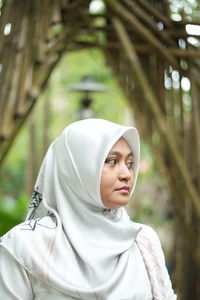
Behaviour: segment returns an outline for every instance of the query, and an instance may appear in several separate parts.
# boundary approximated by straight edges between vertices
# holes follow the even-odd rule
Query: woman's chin
[[[110,203],[109,208],[110,209],[116,209],[127,205],[128,204],[128,200],[130,200],[126,197],[122,198],[124,199],[119,199]]]

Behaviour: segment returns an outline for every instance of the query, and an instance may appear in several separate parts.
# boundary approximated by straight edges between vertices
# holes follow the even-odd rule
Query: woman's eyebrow
[[[110,155],[121,155],[121,153],[117,151],[112,151],[112,150],[108,153],[108,157]]]
[[[133,153],[131,152],[126,156],[128,157],[132,156],[133,158]]]
[[[122,155],[121,153],[117,151],[112,151],[112,150],[108,153],[108,156],[111,155],[123,156]],[[131,156],[133,157],[133,153],[131,151],[129,154],[128,152],[127,158]]]

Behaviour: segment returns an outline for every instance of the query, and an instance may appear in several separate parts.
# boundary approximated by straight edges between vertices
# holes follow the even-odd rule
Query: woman
[[[135,187],[139,165],[139,139],[137,131],[134,127],[121,126],[102,119],[89,119],[73,123],[65,129],[61,135],[50,145],[41,167],[36,183],[26,222],[15,227],[8,233],[2,237],[0,245],[0,294],[2,299],[18,299],[22,300],[35,299],[46,299],[125,300],[176,299],[171,284],[164,262],[164,258],[157,235],[151,228],[131,221],[123,207],[127,202]]]

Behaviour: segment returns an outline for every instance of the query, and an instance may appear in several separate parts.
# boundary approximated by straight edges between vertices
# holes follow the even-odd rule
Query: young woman
[[[121,300],[176,300],[165,265],[163,253],[157,235],[150,227],[132,222],[123,207],[128,201],[134,190],[137,178],[139,165],[139,138],[137,130],[133,127],[121,126],[102,119],[89,119],[73,123],[65,129],[61,135],[50,145],[41,167],[36,183],[26,222],[15,227],[1,238],[0,249],[0,293],[1,299],[40,300],[48,299]]]

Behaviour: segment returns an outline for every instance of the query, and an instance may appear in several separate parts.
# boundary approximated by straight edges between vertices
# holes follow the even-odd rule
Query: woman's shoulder
[[[140,224],[141,228],[137,236],[136,241],[137,244],[140,250],[143,257],[150,264],[163,265],[164,267],[165,263],[165,259],[162,247],[158,235],[154,229],[151,226],[143,224]]]
[[[1,242],[7,237],[9,240],[13,235],[17,235],[20,233],[30,233],[30,232],[34,233],[35,231],[40,232],[45,232],[47,228],[48,229],[52,229],[50,230],[56,229],[57,225],[56,219],[50,216],[46,216],[44,217],[35,219],[31,219],[18,224],[12,228],[0,238],[0,242]]]
[[[0,246],[2,246],[7,249],[10,253],[16,252],[20,252],[22,248],[23,249],[27,249],[31,247],[37,246],[38,242],[42,243],[45,239],[43,238],[48,236],[50,237],[54,236],[55,230],[57,227],[56,220],[53,218],[48,216],[46,217],[36,219],[28,220],[15,226],[9,231],[3,235],[0,239]]]
[[[136,238],[136,241],[140,249],[146,249],[146,250],[158,253],[160,256],[162,253],[162,249],[159,237],[155,229],[152,227],[148,225],[139,223],[135,223],[140,226],[140,229]]]
[[[154,240],[158,241],[159,239],[158,235],[155,229],[152,227],[148,225],[136,222],[133,222],[135,225],[140,227],[140,229],[138,233],[137,239],[141,238],[145,238],[150,240]]]

